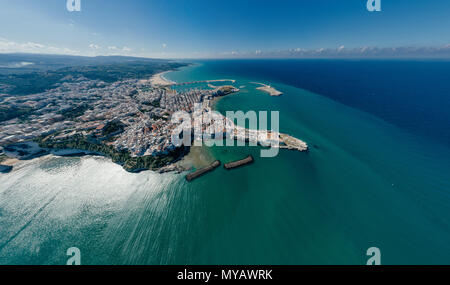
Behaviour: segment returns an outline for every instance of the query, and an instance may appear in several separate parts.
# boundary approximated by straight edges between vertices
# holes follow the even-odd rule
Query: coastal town
[[[125,168],[132,171],[138,169],[156,169],[167,165],[178,159],[184,152],[172,142],[171,137],[178,124],[171,121],[171,117],[175,112],[182,111],[198,116],[205,116],[212,113],[211,102],[214,98],[237,92],[240,90],[230,85],[216,86],[209,84],[210,89],[189,88],[177,91],[169,87],[175,83],[164,78],[162,72],[147,80],[124,80],[108,84],[100,80],[89,80],[83,77],[73,78],[46,92],[23,96],[9,96],[5,94],[0,94],[0,103],[17,109],[29,108],[34,110],[30,115],[0,122],[0,151],[7,153],[14,144],[30,141],[37,141],[40,146],[47,148],[71,148],[91,151],[102,154],[108,153],[112,159],[127,166],[127,159],[133,162]],[[295,149],[302,151],[307,150],[306,143],[286,135],[247,129],[237,126],[229,119],[223,116],[219,118],[236,139],[262,145],[276,145],[280,147]],[[157,163],[151,162],[140,163],[138,158],[145,157],[159,158],[172,154],[172,158]],[[202,130],[208,129],[210,125],[201,125]],[[195,106],[203,106],[198,112],[194,110]],[[207,83],[233,80],[212,80]],[[222,134],[227,135],[226,130]]]
[[[18,108],[32,108],[36,111],[25,119],[18,118],[0,123],[0,146],[34,139],[41,136],[55,134],[54,139],[62,140],[77,134],[94,137],[99,135],[110,122],[119,122],[124,127],[122,132],[117,131],[109,134],[111,136],[118,135],[112,144],[118,149],[126,149],[134,155],[154,155],[171,150],[170,139],[171,131],[175,126],[170,123],[170,116],[174,111],[181,110],[188,111],[205,96],[212,96],[211,92],[204,90],[191,90],[179,93],[169,89],[154,86],[135,80],[128,80],[109,84],[99,81],[84,80],[80,78],[75,82],[66,82],[54,89],[42,93],[18,97],[14,97],[4,94],[0,96],[1,103]]]

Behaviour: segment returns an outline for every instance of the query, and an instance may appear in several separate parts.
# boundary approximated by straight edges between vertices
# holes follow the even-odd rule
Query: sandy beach
[[[169,80],[163,76],[170,71],[166,71],[154,75],[150,78],[150,82],[152,85],[165,86],[169,86],[175,84],[176,82]]]
[[[4,160],[0,163],[2,164],[0,165],[13,166],[19,162],[21,160],[14,158],[8,158]]]

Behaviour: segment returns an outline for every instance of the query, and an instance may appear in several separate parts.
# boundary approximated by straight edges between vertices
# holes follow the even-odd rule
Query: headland
[[[258,87],[255,89],[263,91],[270,94],[270,96],[281,96],[283,93],[279,91],[273,87],[272,86],[261,83],[256,82],[252,82],[250,83],[261,85],[261,87]]]

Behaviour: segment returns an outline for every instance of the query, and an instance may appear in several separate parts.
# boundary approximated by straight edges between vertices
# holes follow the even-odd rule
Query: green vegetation
[[[166,116],[161,116],[154,114],[152,114],[151,117],[153,120],[157,120],[161,119],[165,121],[168,121],[168,117]]]
[[[8,158],[6,155],[2,154],[0,156],[0,163],[4,161]]]
[[[118,63],[66,67],[54,70],[40,71],[34,71],[26,73],[8,74],[4,74],[0,73],[0,84],[10,85],[11,89],[7,92],[11,95],[24,95],[40,93],[50,89],[55,88],[58,83],[67,82],[83,77],[92,80],[100,80],[109,83],[127,79],[136,79],[147,78],[157,73],[168,70],[177,68],[185,65],[185,64],[166,61],[149,61],[136,59],[124,62]],[[131,97],[136,94],[130,94]]]
[[[131,98],[135,98],[136,95],[138,95],[138,91],[136,90],[132,90],[129,95]]]
[[[12,89],[8,93],[12,95],[24,95],[44,92],[49,89],[61,79],[65,76],[59,73],[51,72],[31,72],[33,73],[18,74],[0,75],[0,83],[3,83],[12,86]]]
[[[55,141],[48,137],[41,137],[36,139],[40,147],[52,149],[78,149],[100,153],[107,157],[111,158],[113,162],[117,163],[123,166],[126,171],[134,172],[146,169],[156,170],[177,160],[179,157],[185,153],[185,149],[181,148],[178,148],[173,152],[166,155],[133,157],[126,151],[117,151],[114,147],[99,143],[91,142],[81,135],[76,135],[67,140],[61,141]]]
[[[89,104],[83,104],[76,107],[71,108],[67,110],[60,111],[59,114],[63,115],[66,120],[70,119],[71,120],[83,115],[87,109],[91,108],[87,105]]]
[[[26,120],[30,114],[31,115],[33,113],[34,109],[30,107],[18,107],[14,106],[0,105],[0,122],[6,121],[11,119],[18,118],[22,120]]]
[[[141,113],[145,113],[150,111],[150,109],[144,108],[138,108]]]
[[[124,130],[124,124],[119,121],[111,121],[106,124],[102,131],[102,133],[104,136],[108,136],[114,133],[121,132]]]
[[[155,100],[151,102],[142,102],[141,104],[145,105],[146,106],[151,106],[157,108],[161,107],[160,106],[160,102],[159,100]]]
[[[227,86],[220,86],[222,87],[218,88],[217,93],[219,96],[223,96],[233,93],[234,87],[229,85],[225,85]]]
[[[156,100],[150,103],[153,107],[159,108],[160,106],[160,101]]]

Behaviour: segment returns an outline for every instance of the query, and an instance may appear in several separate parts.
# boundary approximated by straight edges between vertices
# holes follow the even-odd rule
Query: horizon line
[[[127,58],[144,59],[167,60],[293,60],[297,59],[302,60],[326,59],[347,60],[356,59],[354,60],[369,59],[377,59],[381,60],[390,59],[397,59],[402,60],[415,59],[420,60],[431,59],[450,60],[450,55],[435,55],[431,54],[417,55],[372,55],[368,56],[360,55],[334,56],[292,56],[291,57],[285,56],[276,56],[258,57],[244,56],[228,57],[222,56],[212,57],[214,56],[206,57],[157,57],[137,55],[109,54],[87,55],[56,53],[23,52],[0,52],[0,55],[30,55],[53,56],[78,57],[92,58],[105,57],[118,57]]]

